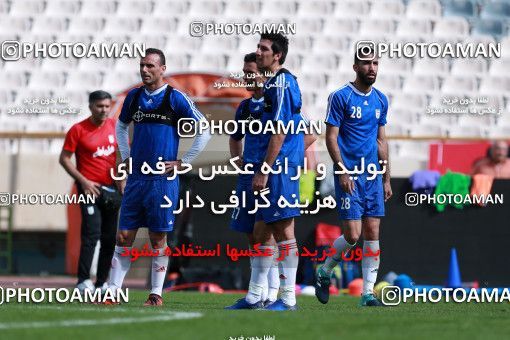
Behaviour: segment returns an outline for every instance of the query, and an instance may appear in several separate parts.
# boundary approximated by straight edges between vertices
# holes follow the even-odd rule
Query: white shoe
[[[76,286],[82,295],[83,294],[84,294],[86,290],[92,292],[95,290],[95,286],[94,285],[90,279],[87,279]]]
[[[101,293],[101,297],[102,296],[106,293],[106,291],[108,288],[108,284],[105,282],[100,288],[96,288],[96,289],[100,289]]]

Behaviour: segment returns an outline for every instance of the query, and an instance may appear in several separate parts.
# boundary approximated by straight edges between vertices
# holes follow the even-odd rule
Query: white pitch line
[[[46,321],[22,322],[0,323],[0,329],[17,329],[40,328],[63,327],[90,326],[135,323],[141,323],[159,321],[181,320],[188,319],[198,318],[202,316],[202,313],[190,312],[166,312],[168,313],[154,315],[146,317],[113,318],[107,319],[76,319],[57,321]]]
[[[73,306],[51,305],[24,305],[21,304],[9,306],[9,308],[19,308],[24,310],[28,309],[37,310],[60,310],[69,311],[92,312],[105,312],[112,313],[116,312],[127,313],[131,312],[131,313],[139,311],[135,308],[131,308],[121,307],[117,305],[113,305],[101,306],[97,305],[95,309],[94,306],[86,307],[88,306]],[[144,313],[163,314],[167,314],[169,311],[148,308],[144,308]]]

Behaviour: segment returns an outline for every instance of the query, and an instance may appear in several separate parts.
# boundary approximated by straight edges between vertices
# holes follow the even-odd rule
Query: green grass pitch
[[[304,296],[298,297],[299,312],[274,312],[259,310],[227,311],[222,308],[234,302],[241,295],[225,294],[205,294],[185,292],[164,293],[165,305],[161,308],[145,308],[141,306],[147,297],[147,292],[130,290],[130,303],[117,306],[101,306],[86,304],[18,304],[12,303],[0,305],[0,339],[94,339],[169,339],[242,339],[262,339],[266,336],[274,336],[274,340],[293,339],[418,339],[436,340],[441,339],[508,339],[510,335],[510,304],[469,303],[407,304],[394,307],[372,308],[361,308],[357,306],[359,299],[347,296],[332,297],[327,305],[320,304],[314,297]]]

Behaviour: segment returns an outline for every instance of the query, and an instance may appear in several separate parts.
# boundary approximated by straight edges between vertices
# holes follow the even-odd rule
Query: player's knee
[[[367,240],[378,240],[379,238],[379,231],[374,229],[367,229],[364,233],[364,239]]]
[[[151,235],[150,236],[150,240],[152,248],[155,249],[164,248],[166,245],[166,234],[159,235],[159,234]]]
[[[126,232],[122,231],[117,234],[117,236],[116,241],[118,246],[127,247],[131,247],[133,242],[133,241],[130,237],[130,235]]]
[[[345,233],[344,236],[345,240],[350,244],[352,245],[358,242],[360,236],[359,233],[353,232],[349,232],[351,233]]]

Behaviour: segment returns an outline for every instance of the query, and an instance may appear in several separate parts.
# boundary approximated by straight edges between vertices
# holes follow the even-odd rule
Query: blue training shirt
[[[298,122],[303,119],[301,115],[301,93],[296,79],[291,73],[284,69],[280,69],[276,74],[265,82],[264,87],[265,110],[261,119],[263,127],[269,119],[275,122],[281,121],[286,126],[290,121],[294,121],[295,130]],[[286,137],[274,164],[283,164],[286,157],[290,166],[298,166],[303,163],[304,151],[304,138],[303,133],[294,133],[289,132]],[[263,151],[263,159],[265,156],[272,134],[266,134],[261,136],[262,142],[260,146]]]
[[[240,128],[235,133],[230,136],[234,139],[238,141],[244,138],[243,161],[246,163],[258,164],[263,162],[265,154],[260,152],[261,147],[259,145],[262,141],[259,135],[249,133],[248,129],[246,135],[243,134]],[[252,97],[244,100],[238,106],[235,116],[236,123],[242,120],[260,120],[264,109],[264,98],[256,99]]]
[[[365,157],[365,167],[370,163],[375,163],[380,168],[378,161],[378,150],[377,139],[379,126],[385,126],[388,108],[388,99],[382,92],[373,87],[370,92],[366,94],[357,90],[352,83],[348,83],[330,94],[328,101],[327,115],[325,121],[328,124],[339,127],[338,144],[344,164],[348,170],[352,170],[355,166],[360,165],[361,157]]]
[[[142,175],[141,170],[142,163],[147,162],[154,170],[159,157],[162,157],[162,161],[172,161],[177,159],[179,143],[179,136],[177,132],[177,124],[168,124],[164,120],[146,119],[140,112],[145,113],[163,108],[167,108],[171,112],[168,116],[172,116],[176,121],[183,118],[187,118],[196,121],[205,118],[197,109],[192,101],[183,93],[174,88],[170,93],[168,103],[163,103],[168,84],[165,85],[151,93],[142,87],[137,103],[132,103],[139,88],[131,90],[125,98],[119,120],[127,124],[134,122],[134,132],[131,146],[130,155],[132,159],[132,177],[137,178],[152,179],[164,177],[168,175]],[[140,111],[133,113],[131,109],[132,104]]]

